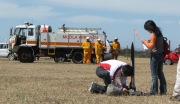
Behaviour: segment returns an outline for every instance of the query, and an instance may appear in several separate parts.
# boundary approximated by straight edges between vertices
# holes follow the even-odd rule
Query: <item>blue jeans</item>
[[[165,93],[167,92],[167,88],[166,81],[163,71],[163,60],[164,56],[163,58],[163,53],[151,53],[150,64],[151,73],[152,79],[151,87],[150,89],[150,93],[157,94],[158,94],[158,77],[160,82],[160,88],[159,86],[160,90],[160,93]]]

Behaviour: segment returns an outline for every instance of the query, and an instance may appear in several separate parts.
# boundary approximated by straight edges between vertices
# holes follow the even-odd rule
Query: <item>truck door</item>
[[[35,46],[37,42],[36,39],[37,38],[35,34],[35,29],[33,28],[28,28],[27,31],[27,44],[31,46]]]
[[[26,44],[26,40],[27,28],[16,28],[14,32],[15,37],[16,35],[15,40],[15,46],[21,45],[22,44]]]

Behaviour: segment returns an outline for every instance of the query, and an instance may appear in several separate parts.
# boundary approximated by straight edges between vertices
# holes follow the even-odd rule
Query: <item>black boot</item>
[[[96,83],[94,83],[92,82],[90,86],[89,91],[92,93],[101,93],[102,94],[106,92],[106,90],[105,86],[100,85]]]

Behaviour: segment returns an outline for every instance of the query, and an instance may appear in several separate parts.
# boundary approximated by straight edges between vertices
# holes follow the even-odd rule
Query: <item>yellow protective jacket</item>
[[[82,44],[82,48],[84,49],[84,52],[88,52],[86,53],[92,52],[92,46],[90,41],[85,40]]]
[[[112,44],[112,48],[115,53],[120,51],[120,43],[119,42],[115,42],[115,40]]]
[[[95,50],[95,54],[97,54],[102,55],[104,52],[104,45],[102,43],[96,42],[95,42],[94,46]]]

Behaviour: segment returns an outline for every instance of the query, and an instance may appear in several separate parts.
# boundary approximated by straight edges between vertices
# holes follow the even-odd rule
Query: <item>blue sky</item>
[[[51,25],[54,32],[56,32],[58,28],[62,26],[62,24],[66,24],[67,27],[74,27],[103,28],[100,32],[105,31],[109,40],[113,40],[117,36],[122,48],[130,47],[131,42],[135,41],[135,49],[143,49],[142,45],[139,39],[135,38],[134,40],[134,29],[136,28],[141,39],[149,39],[150,35],[147,31],[144,30],[144,23],[149,19],[154,21],[161,29],[164,36],[168,37],[169,40],[171,40],[171,50],[177,48],[180,43],[180,5],[180,0],[27,0],[0,0],[0,42],[5,42],[5,38],[7,41],[9,37],[9,32],[10,28],[16,25],[22,24],[26,21],[32,22],[32,23],[37,25],[46,24]]]

